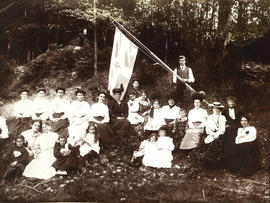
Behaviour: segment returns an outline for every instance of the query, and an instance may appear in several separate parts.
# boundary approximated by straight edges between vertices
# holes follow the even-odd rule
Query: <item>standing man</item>
[[[178,57],[179,61],[179,67],[175,68],[174,73],[175,73],[180,77],[182,78],[183,82],[179,81],[175,75],[173,75],[173,85],[174,83],[176,101],[179,102],[179,101],[183,101],[185,86],[184,82],[188,84],[191,84],[195,82],[195,79],[193,75],[192,69],[186,66],[186,60],[185,56],[181,55]]]

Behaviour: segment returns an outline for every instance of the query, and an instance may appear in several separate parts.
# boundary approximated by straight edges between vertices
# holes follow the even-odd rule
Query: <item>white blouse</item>
[[[15,103],[14,110],[14,116],[19,117],[31,117],[32,115],[32,109],[33,109],[32,105],[32,101],[28,99],[23,99],[25,100],[20,100]]]
[[[225,133],[226,120],[225,116],[221,115],[217,115],[211,114],[213,115],[209,115],[206,122],[206,133],[210,135],[215,135],[213,134],[220,135]]]
[[[244,143],[247,142],[251,142],[255,140],[256,139],[256,135],[257,133],[256,128],[252,126],[247,126],[249,127],[242,128],[238,128],[237,135],[237,137],[235,139],[235,143],[238,144]]]
[[[42,99],[38,98],[34,100],[32,104],[32,110],[33,108],[32,114],[32,118],[35,119],[39,119],[39,117],[37,117],[36,113],[41,113],[40,119],[45,120],[49,117],[50,109],[50,104],[49,100],[45,99],[46,98]]]
[[[165,105],[167,106],[163,106],[162,109],[164,117],[164,118],[169,119],[176,119],[180,117],[179,113],[180,111],[180,107],[176,106],[173,106],[171,109],[169,105]]]
[[[98,103],[93,104],[91,107],[90,112],[90,116],[89,120],[92,121],[97,122],[97,120],[93,117],[97,117],[99,116],[104,117],[104,120],[103,118],[102,123],[108,123],[110,118],[109,117],[109,110],[107,105],[106,104],[97,102]]]
[[[0,116],[0,128],[2,132],[0,134],[0,138],[4,139],[9,137],[8,134],[8,129],[6,123],[6,119],[4,117]]]
[[[60,113],[64,112],[67,117],[67,112],[69,108],[70,104],[69,100],[68,100],[64,98],[63,99],[59,98],[54,98],[56,99],[51,100],[50,106],[51,110],[51,114],[56,113]]]
[[[69,109],[71,110],[69,112],[71,120],[73,118],[80,118],[85,116],[89,116],[90,112],[90,106],[88,102],[84,101],[73,101],[71,104]]]
[[[194,124],[192,123],[195,122],[201,122],[201,123],[200,127],[204,127],[205,125],[208,114],[206,110],[201,108],[195,109],[195,108],[191,110],[190,110],[188,114],[188,122],[189,128],[195,128]]]

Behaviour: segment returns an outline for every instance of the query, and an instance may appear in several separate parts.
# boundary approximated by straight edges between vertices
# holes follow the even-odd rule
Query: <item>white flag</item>
[[[114,88],[119,88],[122,83],[125,91],[122,94],[122,98],[124,97],[126,90],[132,74],[135,61],[138,50],[138,47],[134,44],[117,28],[116,28],[115,32],[113,48],[111,58],[109,75],[108,90],[109,90],[111,95],[113,96],[112,91]]]

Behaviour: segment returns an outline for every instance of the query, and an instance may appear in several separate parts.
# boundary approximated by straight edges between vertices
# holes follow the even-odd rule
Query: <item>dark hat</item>
[[[225,107],[221,104],[222,103],[215,101],[217,102],[213,102],[213,103],[209,105],[214,108],[214,107],[222,109],[223,108]]]
[[[201,101],[203,100],[205,96],[205,92],[201,91],[199,92],[195,92],[192,94],[192,98],[193,100],[197,100],[197,99]]]
[[[124,90],[123,85],[122,83],[120,86],[120,88],[115,88],[112,90],[113,94],[117,93],[121,94]]]

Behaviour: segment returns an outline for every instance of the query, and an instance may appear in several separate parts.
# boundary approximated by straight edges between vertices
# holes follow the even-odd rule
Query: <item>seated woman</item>
[[[143,163],[146,166],[154,167],[159,168],[170,168],[172,164],[173,163],[171,163],[173,159],[172,152],[174,149],[173,139],[167,136],[167,127],[164,126],[159,129],[158,134],[159,135],[158,139],[155,144],[155,147],[148,151],[144,154]]]
[[[84,101],[85,91],[78,89],[80,90],[77,90],[75,95],[76,95],[77,100],[72,102],[69,109],[69,121],[70,125],[68,128],[69,132],[68,143],[70,143],[74,147],[79,145],[79,143],[85,134],[85,130],[87,129],[88,125],[89,118],[90,112],[90,106],[88,102]]]
[[[257,137],[257,132],[255,128],[255,127],[249,125],[250,119],[248,116],[242,116],[241,119],[241,126],[243,127],[238,128],[237,133],[237,135],[235,139],[235,144],[231,147],[234,148],[233,153],[230,158],[231,162],[230,160],[231,165],[230,166],[233,172],[237,172],[244,176],[248,176],[253,174],[259,169],[260,165],[260,152]]]
[[[168,98],[168,105],[166,105],[162,107],[163,115],[165,121],[167,126],[169,127],[169,131],[171,131],[172,132],[175,127],[176,119],[180,117],[179,116],[180,108],[179,107],[175,105],[175,97],[173,95],[169,95]]]
[[[23,176],[31,178],[44,179],[49,179],[56,175],[56,170],[51,165],[55,162],[55,158],[53,152],[54,146],[56,141],[58,137],[58,134],[51,131],[51,128],[49,124],[49,121],[43,121],[42,124],[42,133],[41,135],[37,137],[35,144],[39,146],[39,151],[36,155],[34,159],[27,165],[23,173]]]
[[[37,97],[33,100],[32,105],[32,119],[35,120],[47,120],[49,118],[50,108],[50,104],[48,100],[45,96],[46,93],[46,89],[44,88],[39,88],[37,92]]]
[[[139,109],[138,113],[144,118],[146,118],[146,117],[149,112],[149,108],[150,110],[151,105],[150,101],[145,90],[143,90],[142,89],[141,94],[139,98]]]
[[[130,123],[127,119],[128,115],[128,107],[127,103],[121,100],[121,95],[123,91],[123,88],[116,88],[112,90],[115,98],[111,99],[110,103],[109,104],[109,110],[111,121],[110,119],[112,129],[116,135],[121,136],[119,137],[133,136],[137,136],[137,133]]]
[[[37,155],[39,152],[39,145],[36,144],[37,137],[38,138],[41,134],[40,132],[41,124],[40,120],[34,120],[30,123],[32,123],[31,129],[25,131],[20,134],[24,137],[25,142],[27,146],[26,148],[29,154],[30,158],[31,159],[32,159],[37,156]]]
[[[56,161],[51,165],[56,169],[56,173],[60,175],[66,175],[71,172],[77,170],[79,166],[79,160],[77,156],[77,150],[68,143],[67,144],[67,140],[66,136],[62,135],[59,135],[58,140],[55,144],[54,149],[54,155],[56,159]]]
[[[209,115],[206,122],[206,132],[207,136],[204,140],[205,143],[208,144],[219,138],[219,137],[225,133],[225,130],[226,120],[225,116],[221,115],[221,109],[225,108],[224,107],[220,102],[212,102],[214,103],[209,106],[213,107],[213,114]]]
[[[162,108],[160,108],[160,103],[158,99],[155,99],[151,108],[148,116],[147,119],[146,125],[144,126],[144,130],[147,131],[157,131],[161,128],[160,127],[166,124],[164,118],[164,116]]]
[[[112,145],[115,141],[115,137],[113,136],[113,132],[109,124],[110,119],[109,114],[109,109],[107,105],[105,103],[106,93],[101,91],[98,95],[98,101],[91,106],[90,113],[90,118],[89,120],[93,122],[97,125],[97,132],[99,136],[100,141],[102,146],[107,146]]]
[[[68,111],[70,104],[70,102],[66,99],[64,98],[65,92],[65,88],[59,87],[56,90],[56,95],[54,99],[52,100],[51,101],[51,106],[50,104],[51,111],[49,117],[52,122],[51,127],[52,125],[52,131],[57,133],[59,134],[63,134],[67,136],[68,136],[68,134],[67,127],[69,126],[68,115]]]
[[[20,135],[23,131],[28,130],[31,126],[32,106],[32,101],[28,99],[28,97],[29,91],[25,89],[23,90],[22,90],[20,95],[21,99],[14,104],[14,116],[7,120],[7,124],[9,129],[10,129],[10,133],[11,137],[16,137],[16,135]]]
[[[139,98],[136,98],[135,94],[134,92],[130,92],[128,93],[129,99],[127,103],[128,105],[128,116],[127,118],[132,125],[137,125],[144,122],[144,118],[140,115],[139,116],[138,110],[139,112]]]
[[[188,127],[189,127],[186,131],[186,133],[181,143],[180,148],[182,150],[189,150],[197,147],[200,140],[200,135],[204,132],[204,128],[206,123],[206,120],[208,115],[206,110],[201,108],[201,103],[203,99],[203,95],[198,93],[197,93],[193,95],[194,104],[194,108],[188,112]]]

